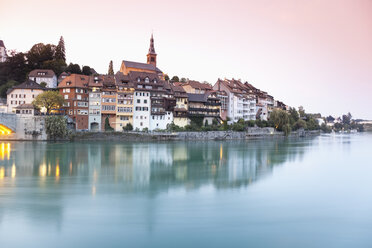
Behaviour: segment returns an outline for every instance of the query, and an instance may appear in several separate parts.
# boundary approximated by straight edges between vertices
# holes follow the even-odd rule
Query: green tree
[[[164,79],[167,81],[169,81],[170,78],[169,77],[166,73],[164,76]]]
[[[66,65],[65,61],[61,60],[47,60],[49,61],[44,61],[41,67],[43,69],[48,69],[53,70],[56,74],[58,76],[64,71],[65,71],[67,65]]]
[[[24,53],[18,53],[14,51],[11,51],[5,62],[1,63],[0,64],[0,86],[7,83],[9,81],[13,80],[19,82],[23,82],[26,80],[26,76],[29,71],[30,71],[27,63],[26,62],[26,57]]]
[[[186,78],[182,78],[181,77],[180,82],[185,83],[187,81]]]
[[[113,65],[113,61],[111,60],[109,64],[108,75],[114,75]]]
[[[64,71],[69,72],[72,74],[82,74],[82,72],[80,66],[77,64],[70,63],[66,68],[67,69]]]
[[[54,58],[56,47],[55,45],[49,44],[38,43],[33,46],[27,53],[26,57],[27,57],[28,64],[31,70],[34,69],[42,68],[43,63],[47,61],[54,60]]]
[[[179,82],[180,81],[178,76],[173,76],[171,80],[173,82]]]
[[[53,109],[58,109],[63,105],[64,101],[64,100],[61,94],[57,91],[46,91],[38,95],[32,103],[35,107],[35,108],[40,109],[44,107],[45,108],[47,113],[49,114]]]
[[[7,97],[7,90],[13,87],[14,86],[20,84],[17,81],[11,80],[6,83],[0,86],[0,97],[5,98]]]
[[[66,60],[65,49],[65,45],[64,41],[63,36],[61,36],[58,44],[55,51],[55,60],[61,60],[65,62]]]
[[[40,85],[41,87],[46,88],[47,84],[46,82],[41,82]]]
[[[110,118],[106,117],[105,122],[105,127],[104,125],[105,131],[114,131],[114,129],[110,126],[109,119]]]
[[[65,117],[61,116],[47,116],[45,120],[46,132],[48,136],[49,139],[66,138],[68,134],[67,121],[67,120]]]
[[[296,109],[294,108],[290,108],[289,111],[289,116],[290,124],[293,125],[299,120],[299,115]]]
[[[133,129],[133,127],[131,123],[126,123],[128,124],[124,127],[123,128],[124,131],[132,131]]]
[[[293,129],[293,130],[297,130],[303,128],[303,129],[307,129],[307,126],[305,121],[301,119],[299,119],[292,125]]]
[[[343,124],[345,124],[350,125],[352,117],[351,113],[350,112],[347,114],[342,116],[342,120]]]
[[[274,125],[275,128],[279,131],[285,131],[284,128],[287,128],[286,125],[289,124],[289,116],[287,112],[283,110],[279,109],[274,109],[270,115],[270,121],[272,121]]]
[[[88,75],[88,76],[92,74],[91,72],[91,68],[88,66],[83,66],[82,69],[82,74],[87,75]]]

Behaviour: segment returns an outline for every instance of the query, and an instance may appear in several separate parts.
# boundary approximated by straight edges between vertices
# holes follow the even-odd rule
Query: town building
[[[213,89],[212,85],[211,85],[207,83],[201,83],[197,81],[190,80],[184,83],[176,83],[176,85],[179,85],[183,87],[186,92],[186,93],[199,94],[203,94],[209,91],[212,91]]]
[[[57,80],[57,86],[61,81],[62,83],[63,79],[65,79],[68,75],[69,77],[70,73],[64,72],[62,72],[59,76]]]
[[[190,123],[200,121],[202,125],[211,125],[214,119],[219,122],[221,121],[220,112],[220,105],[221,107],[220,99],[217,98],[217,92],[207,92],[203,94],[199,94],[187,93],[188,97],[188,116],[190,120]]]
[[[52,70],[44,69],[35,69],[30,72],[28,76],[30,80],[32,80],[41,85],[43,83],[47,84],[44,86],[47,88],[57,88],[57,78],[55,74]]]
[[[35,99],[37,95],[43,93],[44,89],[43,87],[42,87],[37,83],[31,80],[28,80],[23,83],[19,85],[15,86],[14,86],[7,91],[7,104],[8,108],[7,112],[10,113],[15,113],[16,111],[16,107],[23,104],[32,104],[33,100]]]
[[[128,75],[131,72],[140,72],[153,73],[157,74],[160,78],[160,79],[164,79],[164,76],[162,71],[156,66],[157,64],[157,55],[155,51],[153,35],[152,34],[150,41],[150,45],[149,50],[147,55],[147,63],[143,63],[130,61],[123,60],[120,69],[120,73],[121,71],[124,75]]]
[[[102,114],[101,119],[101,123],[102,129],[104,132],[107,121],[111,128],[115,130],[116,124],[116,119],[117,97],[117,92],[116,88],[115,77],[112,75],[100,75],[99,77],[101,78],[103,86],[102,88],[101,101],[101,112]]]
[[[225,80],[218,79],[216,83],[212,88],[221,94],[219,94],[220,99],[224,104],[223,108],[222,117],[224,119],[229,118],[231,122],[236,122],[241,119],[245,121],[252,120],[256,120],[256,100],[254,95],[252,91],[244,84],[239,80],[234,79],[230,80],[225,79]],[[221,93],[225,91],[225,94]]]
[[[91,76],[88,84],[89,90],[89,100],[88,129],[91,131],[101,131],[102,129],[101,107],[101,100],[103,83],[101,78],[97,76]]]
[[[115,131],[121,131],[129,124],[133,126],[133,98],[135,87],[135,83],[130,81],[129,75],[125,75],[121,72],[117,72],[115,76],[115,80],[117,92],[117,101],[116,118],[116,122]]]
[[[173,120],[174,124],[180,127],[184,127],[189,124],[188,113],[188,96],[186,92],[182,86],[171,84],[171,85],[176,103],[173,114]]]
[[[39,112],[34,106],[33,104],[22,104],[16,107],[15,108],[15,112],[17,115],[24,116],[30,116],[38,114]]]
[[[7,58],[7,55],[6,48],[4,44],[3,40],[0,40],[0,62],[5,62]]]
[[[65,114],[72,119],[75,125],[75,130],[88,130],[89,128],[88,124],[89,104],[89,91],[88,93],[89,86],[90,76],[76,74],[72,74],[65,78],[58,86],[59,92],[63,97],[65,101],[64,106]]]

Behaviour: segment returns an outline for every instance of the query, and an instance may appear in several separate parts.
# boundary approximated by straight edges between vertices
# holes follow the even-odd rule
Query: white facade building
[[[19,85],[15,86],[8,90],[7,95],[7,99],[8,113],[15,113],[16,109],[15,108],[23,104],[32,104],[33,101],[36,97],[38,95],[44,91],[44,90],[40,85],[33,81],[29,80]]]
[[[98,131],[102,130],[101,127],[102,120],[101,119],[101,91],[97,90],[92,90],[89,94],[89,110],[88,125],[88,129],[91,131]]]
[[[45,83],[47,88],[57,88],[57,78],[55,74],[52,70],[48,70],[36,69],[29,73],[29,79],[36,82],[36,83],[40,84],[44,82]]]
[[[151,103],[150,92],[148,91],[141,91],[137,90],[134,92],[133,103],[133,129],[142,131],[144,128],[150,129],[150,123]]]

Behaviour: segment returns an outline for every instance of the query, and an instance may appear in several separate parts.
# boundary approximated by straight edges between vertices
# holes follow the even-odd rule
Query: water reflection
[[[98,185],[102,183],[121,184],[125,186],[118,189],[127,191],[160,190],[175,186],[187,186],[188,189],[197,188],[205,184],[212,184],[215,188],[238,187],[247,185],[270,173],[273,167],[292,160],[301,159],[307,146],[311,145],[312,140],[292,141],[271,141],[229,142],[192,142],[186,143],[182,142],[166,143],[67,143],[25,142],[1,143],[0,178],[33,177],[39,183],[47,178],[54,178],[54,183],[61,178],[68,178],[68,181],[84,182]]]
[[[142,195],[152,201],[156,195],[174,190],[194,191],[203,187],[212,187],[216,190],[245,187],[271,173],[274,166],[280,165],[288,161],[301,160],[307,147],[313,142],[312,140],[290,141],[271,141],[229,142],[203,142],[143,143],[66,143],[26,142],[1,143],[2,150],[0,162],[0,225],[6,213],[21,212],[39,223],[51,224],[60,230],[65,209],[68,201],[89,201],[99,196],[118,195]],[[156,204],[152,203],[144,210],[148,226],[150,230]]]

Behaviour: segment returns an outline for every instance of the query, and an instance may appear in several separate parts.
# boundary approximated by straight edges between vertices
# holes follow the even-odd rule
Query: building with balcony
[[[221,118],[220,116],[221,110],[220,112],[221,103],[219,98],[217,98],[217,92],[208,92],[203,94],[197,94],[187,93],[188,97],[188,117],[191,123],[195,119],[202,120],[203,125],[207,124],[210,125],[213,123],[213,120],[216,120],[220,122]]]
[[[127,124],[131,124],[133,127],[133,107],[134,95],[135,85],[130,80],[129,76],[125,75],[121,72],[117,72],[115,76],[115,80],[117,92],[117,101],[116,116],[116,120],[115,131],[122,131]]]
[[[117,92],[116,88],[115,77],[112,75],[100,75],[99,77],[102,81],[103,86],[101,90],[102,91],[101,96],[101,126],[103,131],[105,130],[105,126],[106,120],[107,120],[111,128],[115,129],[116,125],[116,121],[117,101]]]

